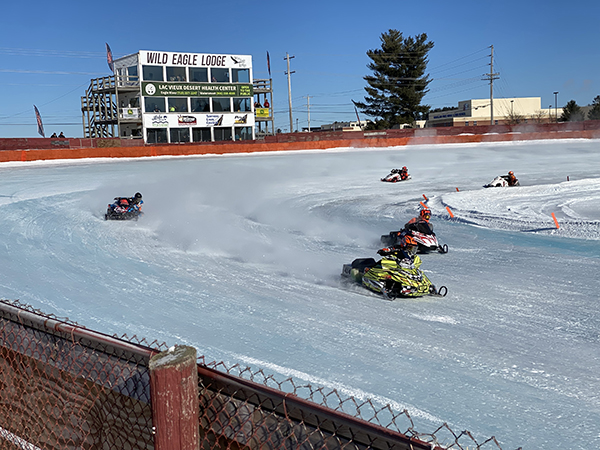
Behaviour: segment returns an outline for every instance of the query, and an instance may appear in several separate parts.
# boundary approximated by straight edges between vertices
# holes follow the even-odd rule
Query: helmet
[[[142,198],[142,194],[138,192],[134,195],[134,198],[139,199],[141,199]]]
[[[409,235],[405,235],[402,241],[402,247],[415,247],[418,245],[416,241],[413,237]]]
[[[404,165],[402,169],[404,170],[407,170],[407,167],[405,166]]]
[[[514,172],[513,171],[509,171],[508,174],[510,175],[514,175]]]
[[[428,209],[424,209],[420,211],[420,217],[428,221],[431,216],[431,211]]]

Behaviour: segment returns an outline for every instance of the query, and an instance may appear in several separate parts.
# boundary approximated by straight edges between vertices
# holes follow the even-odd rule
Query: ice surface
[[[600,141],[568,140],[548,142],[428,146],[247,155],[35,163],[5,163],[0,165],[0,284],[2,298],[14,299],[101,332],[134,335],[169,344],[193,345],[209,360],[239,363],[327,387],[398,408],[408,408],[419,432],[431,432],[444,421],[457,431],[468,429],[480,442],[494,435],[504,448],[600,449],[600,280]],[[375,257],[380,235],[399,228],[418,211],[426,195],[439,241],[448,244],[450,253],[423,255],[423,267],[434,284],[448,286],[447,297],[388,301],[340,285],[341,266],[359,257]],[[106,205],[116,196],[132,195],[143,192],[145,216],[138,222],[103,221]],[[513,169],[523,186],[515,188],[481,188],[494,177]],[[391,168],[408,166],[413,180],[393,185],[379,181]]]

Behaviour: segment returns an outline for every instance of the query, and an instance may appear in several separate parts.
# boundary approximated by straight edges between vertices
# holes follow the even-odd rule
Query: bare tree
[[[546,112],[542,110],[538,110],[536,113],[532,114],[531,118],[534,123],[539,123],[539,124],[543,123],[547,123],[549,121],[549,117],[550,113],[547,114]]]
[[[524,116],[519,114],[512,111],[508,113],[506,122],[511,125],[513,125],[518,124],[524,122],[525,117]]]

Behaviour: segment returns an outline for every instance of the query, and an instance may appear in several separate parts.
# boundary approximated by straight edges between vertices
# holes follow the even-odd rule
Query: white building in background
[[[541,97],[527,97],[523,98],[493,98],[493,116],[494,125],[513,123],[544,123],[553,122],[562,115],[562,108],[554,109],[551,105],[547,108],[541,108]],[[474,99],[459,102],[458,108],[430,113],[427,122],[427,127],[464,126],[491,125],[491,99]]]

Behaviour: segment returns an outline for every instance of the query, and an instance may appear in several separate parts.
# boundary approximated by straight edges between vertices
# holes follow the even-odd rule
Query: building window
[[[190,82],[208,82],[208,69],[206,68],[193,68],[193,67],[189,69]]]
[[[184,142],[188,142],[190,141],[189,136],[189,128],[171,128],[170,131],[170,142],[173,143]]]
[[[465,122],[465,126],[469,126],[469,122],[467,122],[469,121]]]
[[[165,98],[159,97],[144,97],[145,105],[145,112],[166,112],[165,103]]]
[[[142,66],[143,79],[147,81],[163,81],[163,70],[162,66]]]
[[[148,129],[147,132],[147,143],[153,144],[156,143],[167,143],[167,130],[165,129]]]
[[[221,68],[212,68],[211,71],[211,82],[228,83],[229,83],[230,79],[229,78],[229,69]]]
[[[168,112],[188,112],[188,108],[187,99],[185,96],[184,98],[178,97],[170,97],[172,98],[168,98]]]
[[[477,126],[477,121],[474,121],[473,124],[475,126]]]
[[[192,128],[192,138],[193,142],[209,142],[212,140],[211,137],[211,129],[209,128]]]
[[[252,140],[252,128],[250,127],[236,127],[235,130],[235,134],[236,140]]]
[[[228,98],[213,98],[212,100],[213,108],[213,112],[231,112],[231,108],[230,99]]]
[[[210,104],[209,99],[205,98],[191,98],[191,111],[194,112],[209,112],[210,110]]]
[[[214,130],[214,137],[215,141],[223,141],[232,140],[232,131],[230,127],[224,128],[219,127],[215,127]]]
[[[232,82],[235,83],[250,83],[250,78],[249,69],[232,69]]]
[[[127,71],[128,81],[133,81],[137,82],[138,80],[138,67],[136,66],[131,66],[127,68]]]
[[[186,71],[185,67],[166,67],[167,81],[187,81],[186,75]]]
[[[249,98],[234,98],[233,101],[234,108],[234,112],[250,112],[251,110],[251,99]]]

